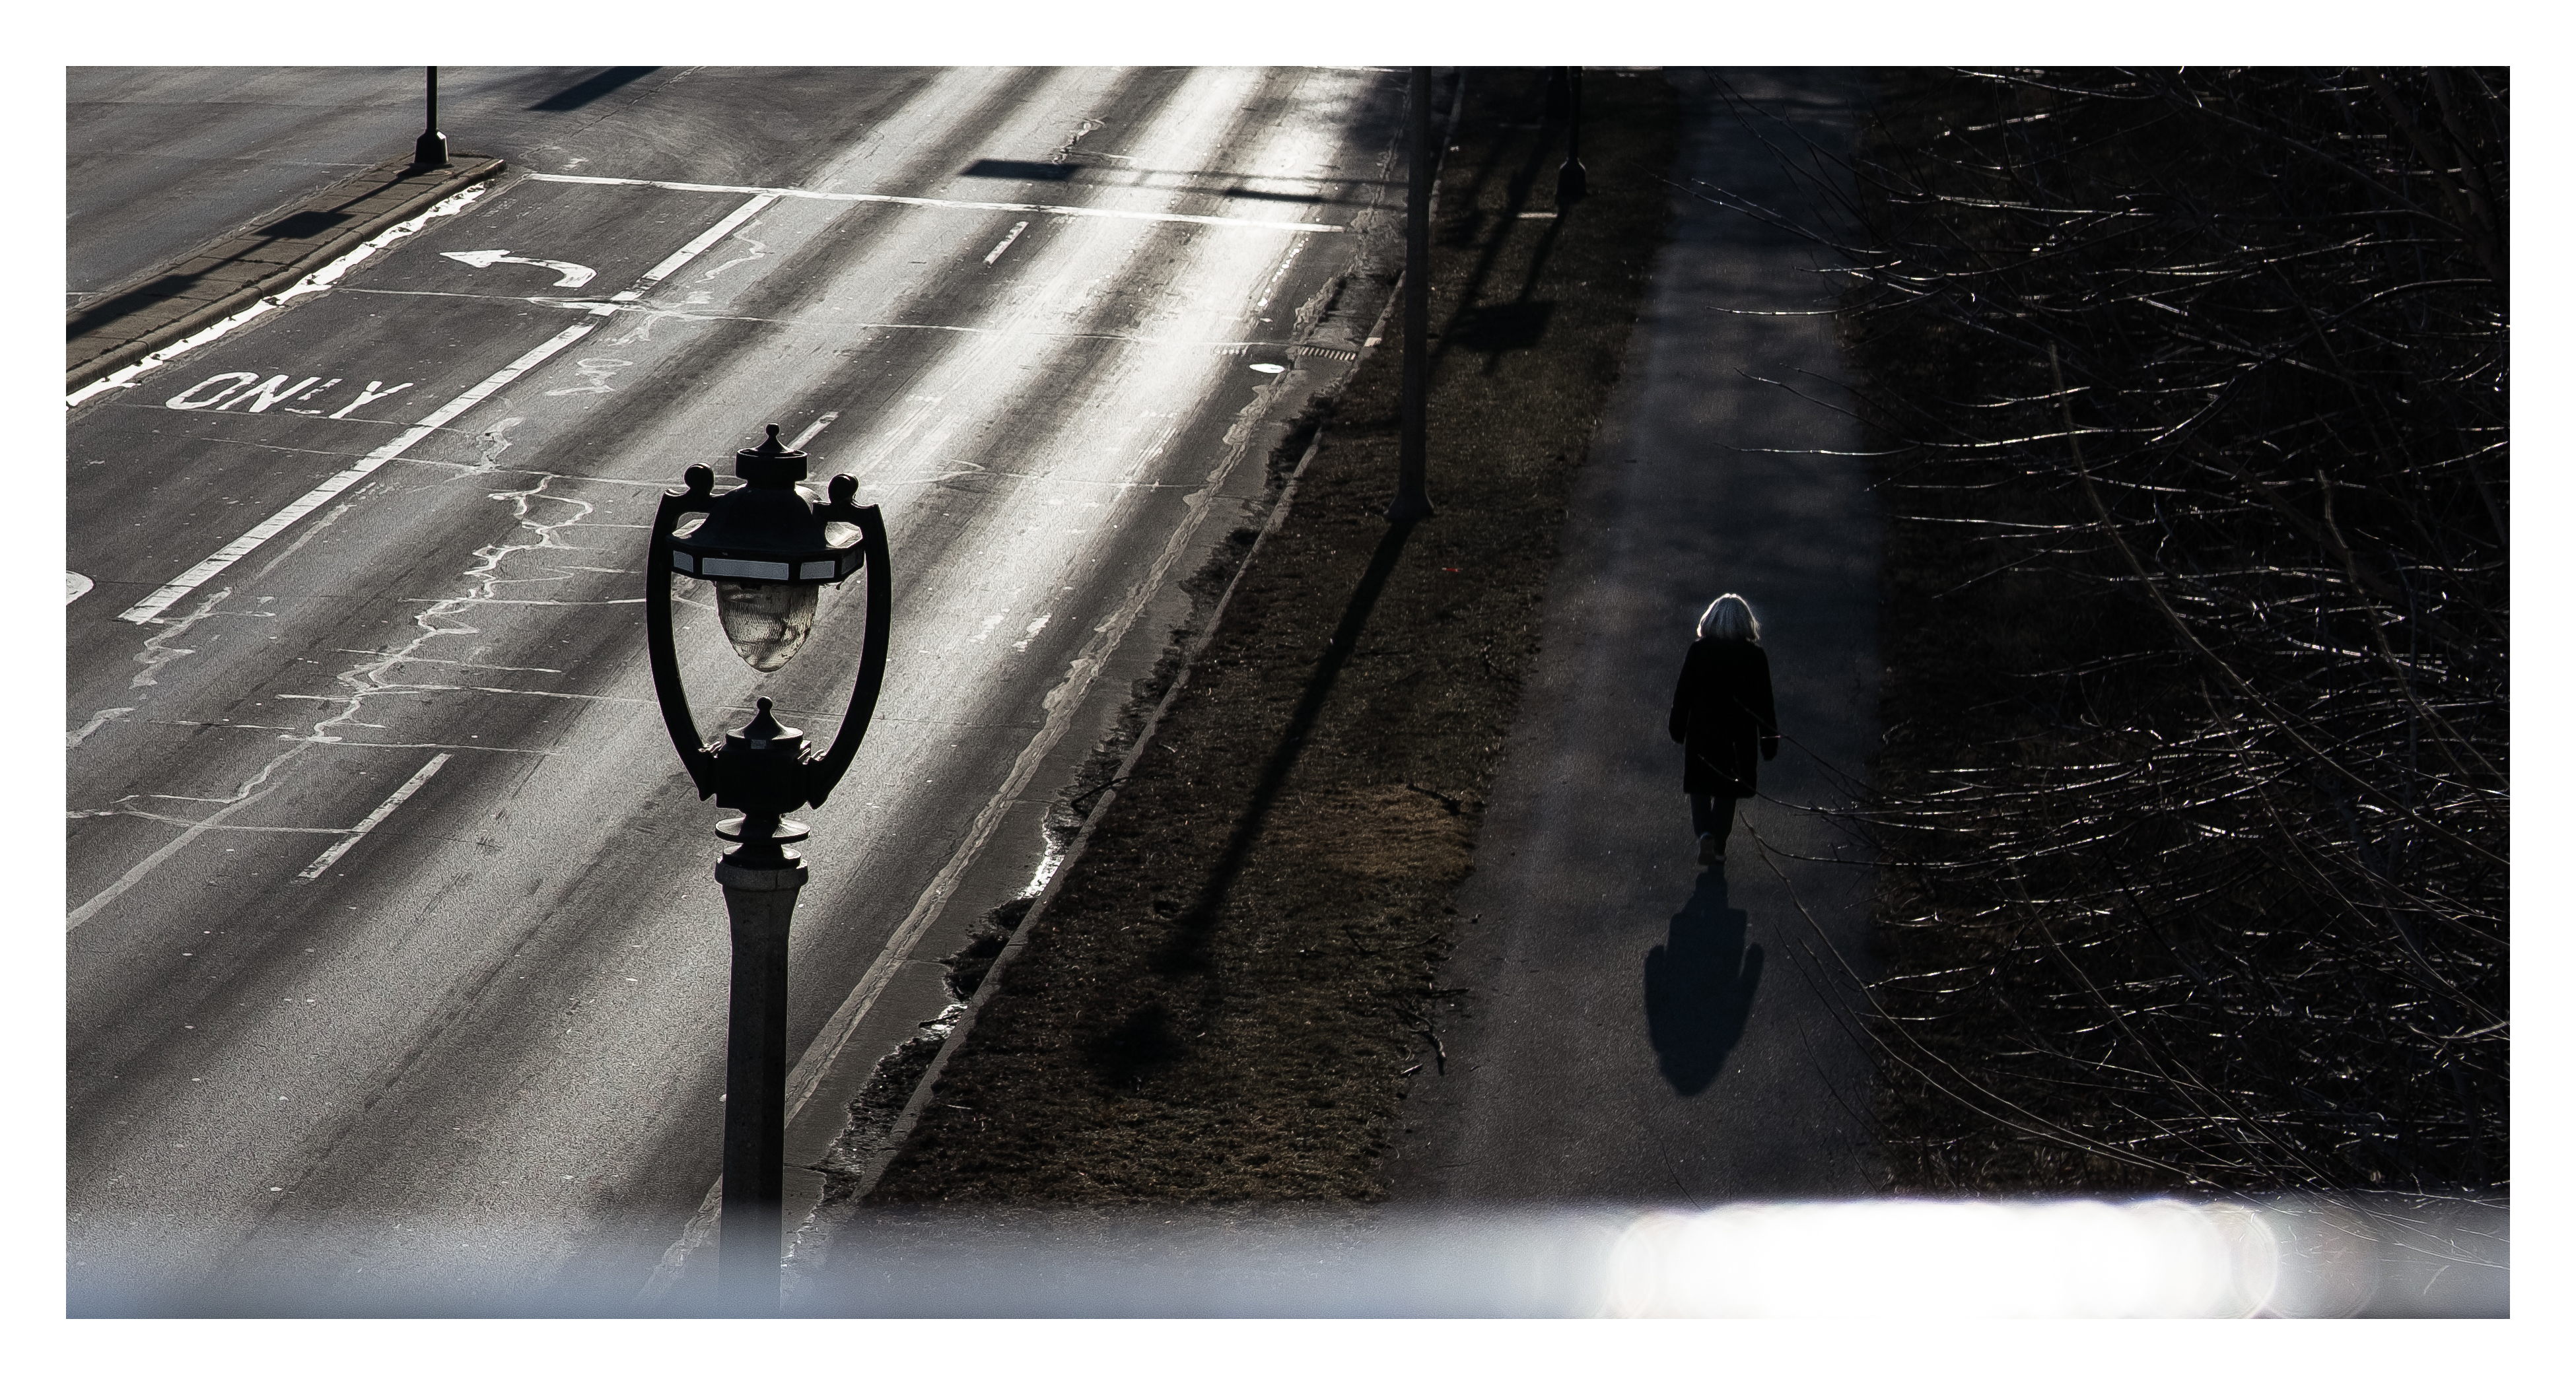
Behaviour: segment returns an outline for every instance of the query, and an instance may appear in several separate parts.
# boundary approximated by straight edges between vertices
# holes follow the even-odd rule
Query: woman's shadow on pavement
[[[1671,920],[1667,943],[1651,948],[1644,960],[1644,991],[1650,1041],[1658,1054],[1660,1071],[1678,1094],[1691,1097],[1708,1088],[1721,1071],[1726,1057],[1742,1036],[1764,963],[1760,945],[1747,945],[1748,915],[1730,907],[1723,864],[1700,873],[1691,897]]]

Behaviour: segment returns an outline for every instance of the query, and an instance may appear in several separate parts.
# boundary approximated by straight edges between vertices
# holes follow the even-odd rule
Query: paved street
[[[1457,910],[1473,917],[1440,984],[1468,991],[1439,1069],[1416,1075],[1388,1175],[1406,1201],[1672,1204],[1865,1195],[1876,1191],[1870,1059],[1847,1024],[1836,956],[1866,967],[1870,878],[1845,835],[1811,809],[1847,802],[1877,740],[1877,518],[1856,426],[1841,403],[1828,256],[1795,235],[1677,190],[1674,217],[1615,401],[1577,483],[1545,609],[1545,639]],[[1762,623],[1784,739],[1717,868],[1699,869],[1666,712],[1698,612],[1725,590],[1746,595]],[[1858,94],[1846,72],[1673,70],[1688,116],[1676,180],[1818,225],[1819,211],[1774,153],[1805,165],[1805,144],[1846,149]],[[1757,112],[1741,123],[1719,96],[1730,89]]]
[[[194,68],[68,68],[68,300],[74,307],[179,258],[241,225],[268,221],[305,194],[389,158],[408,156],[423,125],[424,71],[416,67]],[[507,150],[516,164],[572,173],[604,161],[628,176],[761,183],[791,182],[852,142],[935,74],[926,69],[811,69],[750,72],[717,68],[449,68],[440,77],[440,124],[457,152]]]
[[[1400,75],[1368,70],[855,70],[777,75],[660,70],[560,112],[526,111],[584,74],[450,75],[450,140],[511,168],[318,293],[72,408],[67,432],[68,607],[69,1212],[74,1288],[125,1272],[231,1274],[311,1255],[307,1238],[340,1227],[319,1269],[443,1263],[481,1287],[623,1284],[678,1236],[717,1174],[727,956],[711,826],[668,745],[643,664],[639,563],[656,493],[696,461],[719,469],[772,423],[887,514],[895,580],[892,666],[868,744],[814,829],[791,967],[791,1160],[830,1139],[852,1082],[942,1004],[937,965],[976,914],[1022,890],[1045,862],[1041,817],[1186,609],[1174,586],[1241,517],[1283,418],[1344,368],[1384,293],[1356,273],[1401,224]],[[187,159],[73,209],[75,299],[402,148],[417,130],[415,69],[273,111],[254,89]],[[755,676],[722,642],[703,591],[683,582],[682,658],[703,727],[739,724],[759,694],[820,742],[834,733],[862,632],[854,593],[827,595],[814,641],[782,672]],[[261,166],[292,145],[303,169],[201,200],[183,238],[142,227],[152,177]],[[313,137],[361,110],[393,132],[365,140]],[[119,166],[85,138],[75,80],[74,169]],[[162,120],[193,88],[171,76]]]

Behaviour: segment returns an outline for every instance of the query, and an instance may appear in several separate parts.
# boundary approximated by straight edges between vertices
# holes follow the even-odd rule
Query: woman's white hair
[[[1728,593],[1720,596],[1708,606],[1699,619],[1697,626],[1697,636],[1702,639],[1715,638],[1760,644],[1760,626],[1748,602],[1738,594]]]

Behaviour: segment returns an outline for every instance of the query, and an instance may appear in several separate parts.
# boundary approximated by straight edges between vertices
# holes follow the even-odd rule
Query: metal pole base
[[[1557,180],[1555,201],[1560,208],[1572,205],[1587,196],[1586,172],[1580,160],[1569,158],[1560,167]]]
[[[767,838],[730,854],[715,869],[731,922],[732,960],[719,1262],[719,1310],[728,1315],[774,1315],[779,1311],[783,1225],[783,1138],[788,940],[795,903],[808,874],[805,863]],[[753,850],[757,863],[746,867],[736,859]]]
[[[416,142],[414,166],[419,168],[446,167],[450,162],[446,139],[442,133],[433,130],[423,133]]]

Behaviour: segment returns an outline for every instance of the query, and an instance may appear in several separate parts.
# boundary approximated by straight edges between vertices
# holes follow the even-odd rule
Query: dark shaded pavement
[[[1448,1061],[1416,1073],[1388,1173],[1399,1200],[1701,1202],[1868,1195],[1880,1182],[1869,1125],[1871,1064],[1851,1030],[1831,948],[1864,966],[1869,878],[1852,843],[1808,808],[1844,801],[1876,740],[1876,517],[1860,457],[1856,425],[1839,408],[1831,281],[1808,242],[1679,191],[1675,218],[1616,400],[1578,482],[1546,608],[1545,644],[1498,780],[1460,912],[1474,917],[1440,984],[1466,990],[1442,1034]],[[1786,743],[1739,820],[1722,867],[1700,871],[1665,714],[1698,611],[1725,590],[1745,594],[1763,624]],[[1676,72],[1690,122],[1675,179],[1811,218],[1806,198],[1763,141],[1796,152],[1798,136],[1843,149],[1864,79],[1857,72]],[[1771,117],[1746,126],[1718,98],[1729,87]]]

